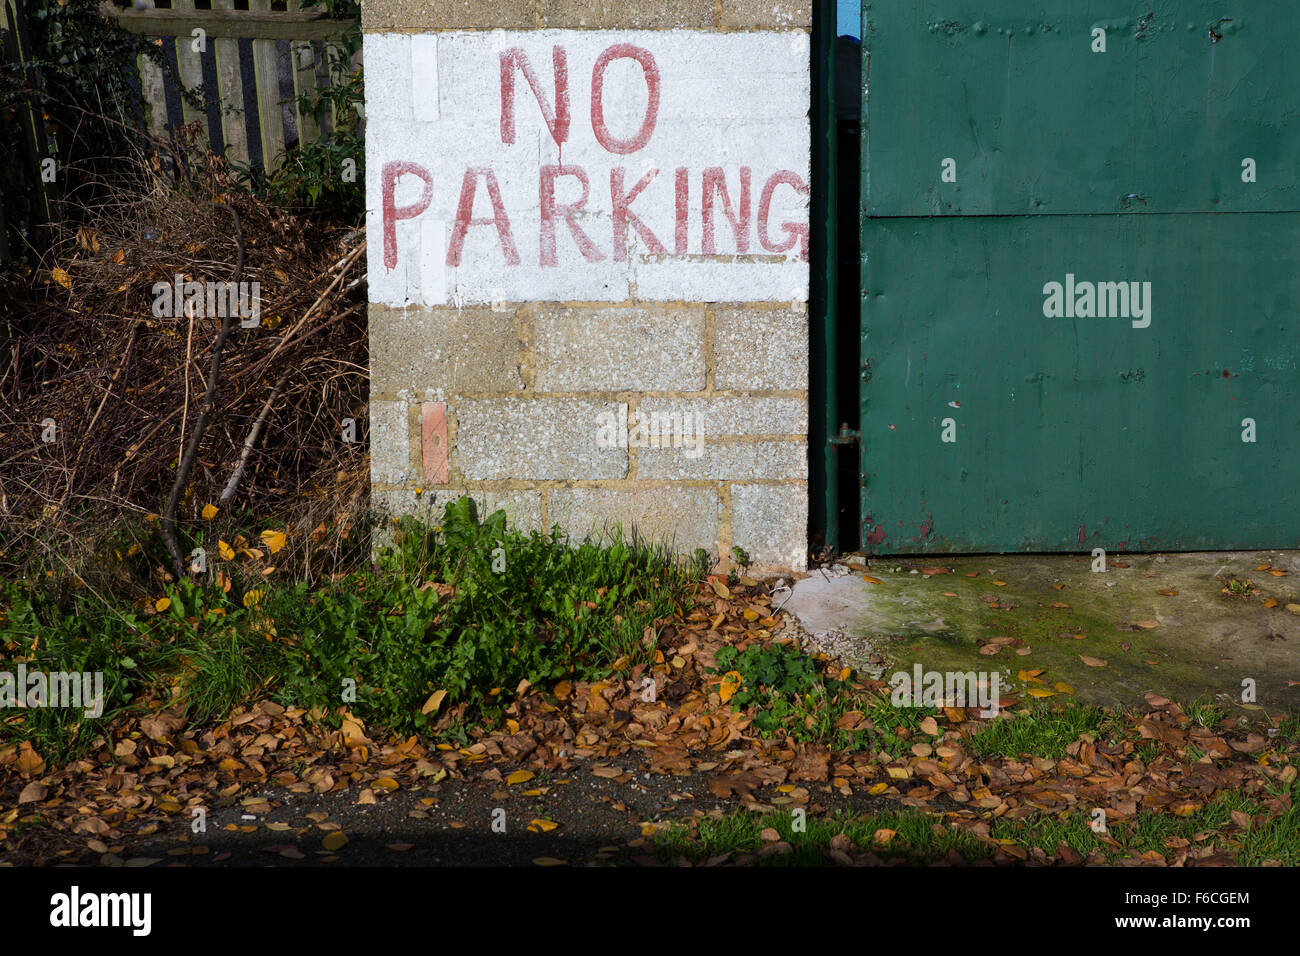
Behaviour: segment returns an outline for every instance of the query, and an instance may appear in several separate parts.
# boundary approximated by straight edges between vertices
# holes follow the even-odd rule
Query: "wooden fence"
[[[287,147],[311,141],[331,130],[333,119],[327,112],[319,126],[313,113],[302,109],[298,97],[330,84],[329,61],[340,50],[336,40],[356,20],[330,19],[320,7],[298,7],[298,0],[288,0],[289,10],[274,10],[272,0],[247,0],[247,9],[236,9],[235,0],[210,0],[210,9],[197,8],[194,0],[147,0],[144,10],[120,0],[101,6],[127,30],[153,38],[170,68],[170,77],[144,56],[137,63],[147,129],[163,136],[180,126],[199,120],[213,150],[234,162],[274,171]],[[172,78],[201,98],[199,105],[183,96]],[[360,67],[359,50],[351,66]]]

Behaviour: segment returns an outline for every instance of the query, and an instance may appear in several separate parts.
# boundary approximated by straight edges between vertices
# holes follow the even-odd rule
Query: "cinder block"
[[[527,490],[492,490],[436,489],[423,488],[418,494],[414,489],[373,491],[372,502],[375,511],[394,516],[407,514],[417,515],[432,527],[440,523],[446,505],[467,494],[475,500],[480,518],[485,518],[499,508],[506,512],[509,526],[524,531],[542,530],[540,492]]]
[[[811,28],[812,21],[811,0],[723,0],[721,25],[724,29],[741,30]]]
[[[517,391],[525,387],[520,374],[521,344],[516,333],[514,311],[496,312],[489,308],[390,309],[371,304],[369,314],[372,391],[378,394],[396,394],[404,389],[416,400],[443,401],[454,394],[469,391]]]
[[[806,486],[797,485],[738,485],[730,486],[732,543],[747,551],[753,564],[775,568],[801,570],[806,566],[808,541],[807,536],[808,507]]]
[[[787,308],[768,309],[757,307],[718,307],[714,336],[714,385],[721,390],[801,390],[808,388],[808,316],[806,310],[796,312]]]
[[[745,398],[682,399],[678,398],[644,398],[639,403],[640,417],[648,421],[652,416],[680,416],[684,423],[699,423],[705,437],[768,435],[806,435],[808,428],[808,405],[803,399],[754,397]]]
[[[715,24],[715,6],[713,0],[654,0],[650,2],[632,2],[628,0],[540,0],[542,25],[547,28],[594,29],[712,29]]]
[[[559,525],[575,538],[580,539],[589,534],[598,537],[602,531],[612,531],[620,523],[625,539],[630,539],[634,527],[638,534],[656,542],[667,540],[677,553],[688,553],[702,547],[716,560],[719,501],[716,489],[697,487],[654,487],[648,488],[614,489],[598,488],[560,489],[550,492],[548,510],[550,523]]]
[[[534,321],[538,391],[621,390],[702,390],[705,385],[705,313],[702,307],[652,309],[633,308],[540,309]]]
[[[536,27],[536,0],[366,0],[362,5],[362,26],[364,32],[386,31],[428,32],[438,30],[488,30],[496,28],[511,30],[528,30]]]
[[[372,401],[369,406],[370,422],[370,456],[372,485],[399,484],[414,476],[411,471],[409,407],[406,402],[388,401]]]
[[[688,457],[695,450],[689,447],[639,448],[637,454],[637,475],[638,479],[709,480],[801,479],[807,478],[807,458],[806,445],[803,441],[717,442],[706,442],[699,457]]]
[[[583,399],[487,399],[466,401],[457,408],[457,437],[452,460],[467,480],[615,479],[627,476],[628,456],[626,448],[600,448],[597,440],[603,412],[617,417],[618,410],[615,402]]]

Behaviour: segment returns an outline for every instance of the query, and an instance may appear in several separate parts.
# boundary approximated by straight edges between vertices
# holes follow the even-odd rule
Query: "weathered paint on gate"
[[[888,1],[864,4],[863,315],[863,545],[876,552],[1296,547],[1300,540],[1296,490],[1300,476],[1300,217],[1298,213],[1300,69],[1284,47],[1300,20],[1293,10],[1264,15],[1201,2],[1124,4],[1091,11],[1063,2],[1012,5],[1034,16],[990,15],[979,4]],[[1092,52],[1096,29],[1106,30],[1106,52]],[[956,182],[944,180],[945,160],[954,160]]]

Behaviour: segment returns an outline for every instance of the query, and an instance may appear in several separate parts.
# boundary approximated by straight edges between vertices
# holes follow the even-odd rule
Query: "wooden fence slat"
[[[176,52],[180,82],[187,92],[201,86],[203,81],[201,57],[201,53],[193,49],[193,37],[187,34],[176,38]],[[196,120],[206,121],[204,111],[195,108],[182,96],[183,121],[188,124]],[[191,11],[195,9],[195,0],[172,0],[172,9],[176,11]]]
[[[258,124],[262,145],[262,153],[265,170],[269,173],[277,168],[282,158],[285,145],[285,136],[280,105],[278,66],[274,39],[252,39],[256,93],[258,108]],[[271,0],[250,0],[250,10],[254,12],[270,12]]]
[[[293,69],[295,96],[295,108],[298,120],[299,140],[301,145],[320,139],[321,131],[312,112],[304,108],[298,100],[304,93],[313,93],[318,89],[316,69],[316,54],[312,44],[306,41],[298,40],[291,43],[291,53]]]
[[[249,162],[248,142],[245,115],[238,40],[230,38],[217,38],[211,42],[215,51],[220,100],[222,105],[222,126],[227,150],[226,157],[231,163],[245,164]],[[235,0],[212,0],[213,12],[225,10],[233,13]]]
[[[189,36],[195,27],[204,27],[209,37],[316,40],[338,35],[340,21],[331,19],[323,9],[294,12],[235,11],[232,7],[221,6],[214,0],[212,10],[173,9],[169,10],[149,10],[120,9],[107,2],[100,8],[107,14],[115,17],[120,25],[128,31],[153,36]]]

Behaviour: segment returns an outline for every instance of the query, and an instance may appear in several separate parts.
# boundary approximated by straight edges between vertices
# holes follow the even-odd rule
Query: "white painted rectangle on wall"
[[[688,31],[499,31],[367,36],[365,41],[370,301],[391,306],[506,301],[786,301],[807,299],[810,41],[802,31],[723,34]]]

